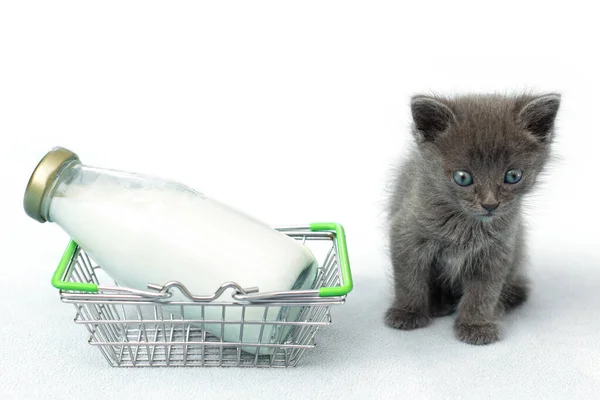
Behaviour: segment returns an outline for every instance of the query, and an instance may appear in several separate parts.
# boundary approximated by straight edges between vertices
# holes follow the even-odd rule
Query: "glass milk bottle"
[[[309,249],[291,238],[252,218],[177,182],[140,174],[98,168],[82,164],[76,154],[64,148],[56,148],[48,153],[40,162],[30,178],[24,197],[24,207],[27,214],[38,222],[55,222],[120,285],[134,289],[148,290],[148,283],[162,285],[170,281],[181,281],[194,296],[212,294],[225,282],[234,281],[244,288],[257,287],[263,292],[310,288],[316,276],[317,263]],[[223,341],[239,341],[239,325],[226,325]],[[257,342],[259,325],[250,325],[244,328],[244,342]],[[263,318],[264,307],[246,307],[245,319],[259,320]],[[205,319],[218,320],[222,317],[220,307],[205,307]],[[204,328],[217,336],[221,335],[221,324],[214,326],[207,324]],[[271,306],[268,319],[277,319],[279,310]],[[188,300],[176,290],[170,301]],[[228,290],[219,300],[233,301]],[[239,321],[242,316],[233,314],[226,318]],[[186,318],[201,319],[201,315],[189,315],[186,309]],[[189,312],[200,311],[201,307],[191,307]],[[263,332],[262,336],[268,339],[270,332]],[[180,307],[172,307],[175,313]]]

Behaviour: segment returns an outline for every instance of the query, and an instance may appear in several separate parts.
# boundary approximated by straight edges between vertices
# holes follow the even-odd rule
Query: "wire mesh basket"
[[[85,326],[89,333],[89,344],[98,348],[112,367],[189,366],[216,367],[294,367],[306,350],[315,347],[315,336],[318,329],[331,323],[330,306],[343,304],[353,286],[343,226],[333,223],[318,223],[303,227],[282,227],[277,229],[309,247],[319,262],[314,285],[309,289],[262,293],[258,288],[243,288],[234,282],[226,282],[211,295],[197,295],[190,293],[182,282],[173,281],[158,285],[149,282],[147,290],[139,290],[118,286],[74,241],[70,241],[51,282],[59,290],[61,301],[74,304],[76,309],[75,322]],[[226,302],[219,299],[226,290],[233,290],[232,301]],[[176,289],[184,296],[184,301],[173,301],[173,295]]]

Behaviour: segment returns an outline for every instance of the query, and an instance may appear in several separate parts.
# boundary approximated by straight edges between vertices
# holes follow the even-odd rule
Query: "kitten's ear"
[[[438,135],[444,132],[455,119],[455,115],[450,108],[434,98],[421,95],[411,97],[411,109],[415,132],[417,139],[427,141],[434,141]]]
[[[524,123],[526,130],[542,142],[546,142],[550,137],[552,133],[556,116],[560,106],[561,96],[558,94],[547,94],[535,98],[524,105],[519,114],[519,119]]]

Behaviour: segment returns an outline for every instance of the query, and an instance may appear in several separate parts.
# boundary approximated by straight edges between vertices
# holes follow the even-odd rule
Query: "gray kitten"
[[[390,204],[390,243],[394,277],[395,297],[385,316],[386,325],[397,329],[410,330],[428,325],[433,317],[448,315],[457,311],[454,327],[455,333],[461,341],[472,344],[487,344],[499,340],[499,318],[507,311],[523,303],[529,294],[529,282],[523,270],[525,241],[522,214],[523,197],[535,187],[537,178],[549,159],[555,120],[560,104],[560,94],[510,96],[492,95],[465,95],[452,98],[419,95],[412,98],[411,107],[416,145],[408,160],[401,165]]]

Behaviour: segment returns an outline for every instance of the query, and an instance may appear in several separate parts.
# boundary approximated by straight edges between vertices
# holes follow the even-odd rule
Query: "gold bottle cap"
[[[26,214],[35,220],[42,223],[47,222],[42,212],[42,205],[45,194],[49,189],[58,172],[64,164],[75,160],[79,160],[78,156],[74,153],[61,147],[56,147],[45,155],[38,164],[30,178],[25,191],[23,204]]]

